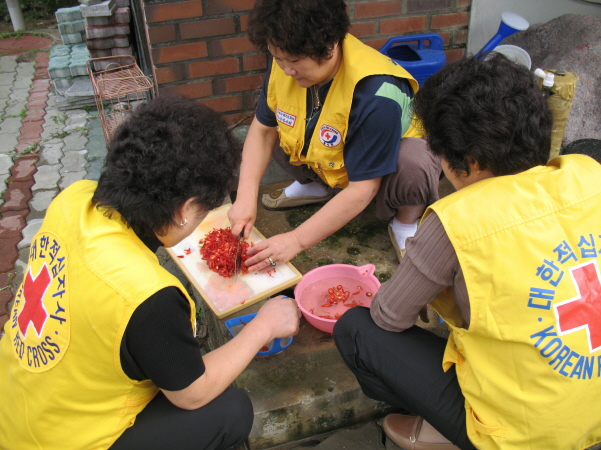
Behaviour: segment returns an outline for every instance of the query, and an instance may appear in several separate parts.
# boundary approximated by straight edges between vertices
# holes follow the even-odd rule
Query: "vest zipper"
[[[306,129],[307,129],[310,122],[314,117],[319,110],[321,106],[319,99],[318,92],[315,88],[315,86],[311,86],[310,91],[311,89],[311,112],[309,118],[306,119]],[[314,103],[314,99],[316,100],[316,104]]]

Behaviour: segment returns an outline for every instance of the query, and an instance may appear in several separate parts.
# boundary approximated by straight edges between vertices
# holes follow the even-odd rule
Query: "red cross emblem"
[[[589,340],[589,347],[592,353],[601,347],[601,285],[600,276],[595,260],[582,265],[571,268],[570,272],[578,293],[576,297],[561,302],[555,305],[559,334],[561,335],[570,333],[582,329],[586,329]]]
[[[32,323],[39,338],[40,335],[48,315],[46,311],[42,300],[51,282],[51,276],[45,263],[36,278],[33,278],[30,269],[27,274],[23,287],[23,294],[24,306],[18,318],[18,322],[21,333],[25,336],[30,323]]]

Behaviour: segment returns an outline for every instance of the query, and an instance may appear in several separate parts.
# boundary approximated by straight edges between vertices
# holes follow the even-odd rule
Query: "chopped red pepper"
[[[223,229],[214,229],[205,236],[205,238],[199,241],[200,246],[200,253],[203,260],[207,262],[208,267],[213,271],[223,277],[230,277],[234,276],[236,253],[238,246],[238,238],[231,233],[230,227]],[[241,266],[238,271],[242,274],[248,273],[248,269],[244,263],[248,258],[247,251],[250,245],[244,240],[241,244]]]

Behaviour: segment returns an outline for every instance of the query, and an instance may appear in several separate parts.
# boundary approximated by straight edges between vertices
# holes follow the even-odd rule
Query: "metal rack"
[[[152,79],[144,75],[137,65],[133,56],[125,55],[88,59],[86,65],[93,89],[96,103],[104,134],[107,144],[109,143],[117,128],[125,119],[128,113],[133,110],[142,103],[147,101],[157,93],[157,88]],[[102,70],[94,70],[102,67]]]

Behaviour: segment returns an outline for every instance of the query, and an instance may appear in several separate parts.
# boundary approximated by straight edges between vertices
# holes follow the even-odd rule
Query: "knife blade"
[[[244,227],[238,236],[238,240],[236,248],[235,260],[234,275],[234,284],[237,280],[239,271],[241,267],[242,247],[242,242],[244,234]]]

